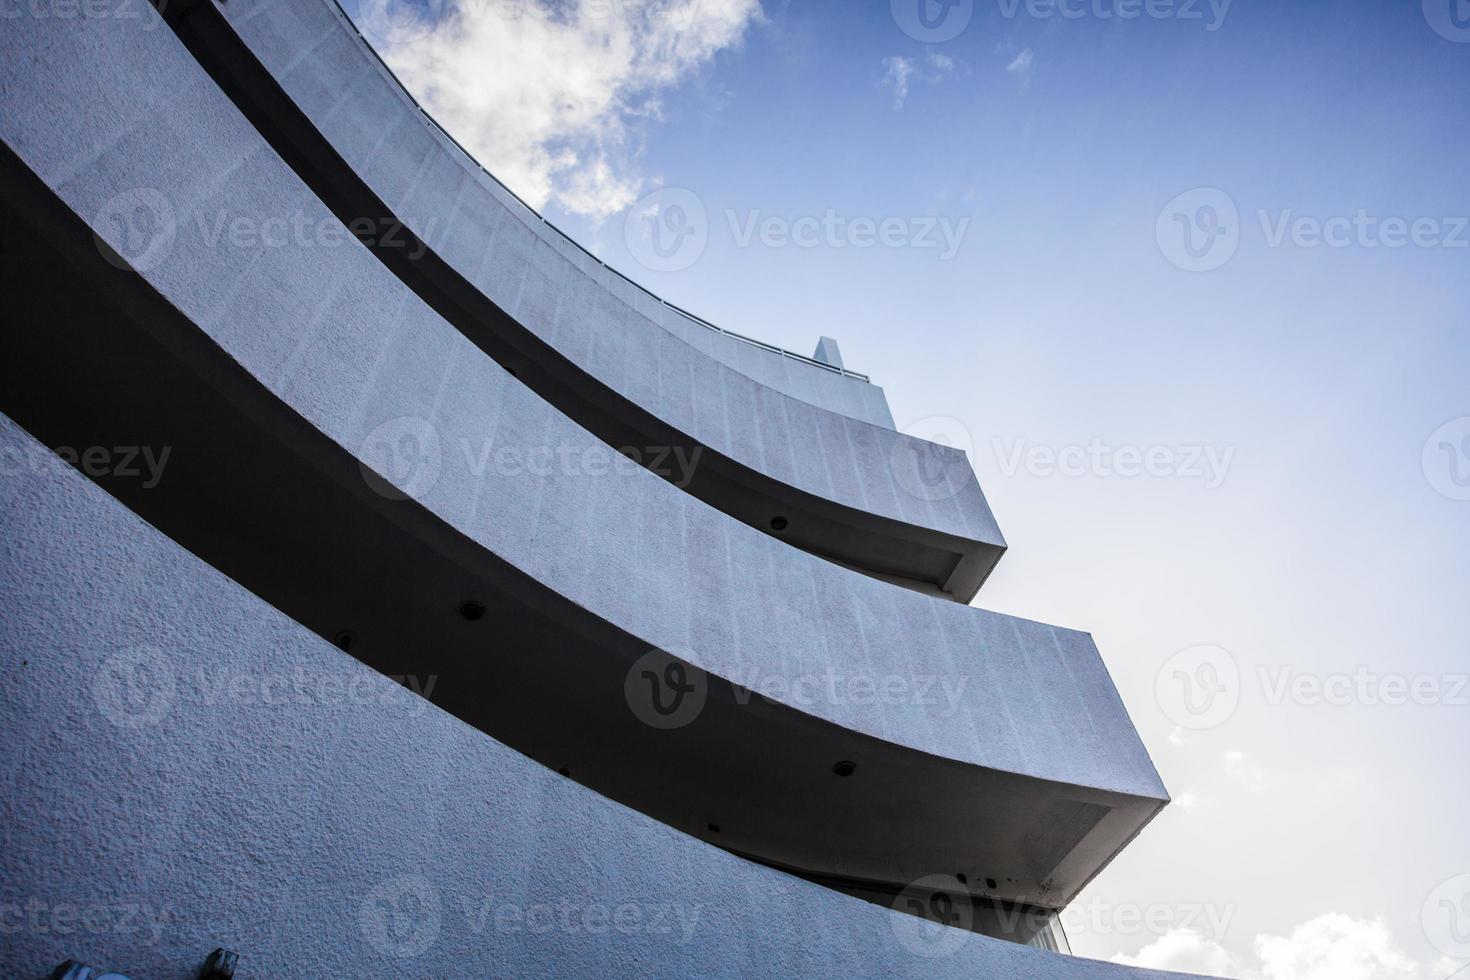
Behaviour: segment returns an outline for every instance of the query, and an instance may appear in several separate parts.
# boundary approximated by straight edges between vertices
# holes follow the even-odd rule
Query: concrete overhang
[[[614,447],[655,447],[639,453],[648,463],[665,458],[658,450],[669,446],[699,464],[678,476],[682,489],[748,525],[860,571],[964,602],[972,599],[1006,548],[965,452],[894,431],[881,390],[831,370],[723,337],[687,318],[596,260],[517,200],[422,112],[335,5],[328,2],[236,3],[167,4],[167,18],[204,67],[287,163],[349,228],[355,228],[377,257],[465,336],[563,413]]]
[[[168,535],[324,637],[352,634],[351,654],[386,674],[438,675],[431,701],[545,764],[677,828],[802,872],[900,883],[932,872],[965,873],[989,898],[1054,908],[1066,903],[1166,802],[1166,796],[1088,636],[964,607],[855,574],[754,531],[647,472],[485,472],[461,446],[570,447],[584,459],[606,447],[472,346],[353,240],[334,248],[210,246],[199,215],[331,215],[212,85],[172,35],[111,19],[65,24],[28,18],[9,27],[6,44],[26,54],[2,60],[5,228],[27,247],[6,253],[21,289],[7,290],[2,408],[49,446],[173,446],[168,478],[149,488],[108,473],[89,475]],[[650,650],[706,677],[704,708],[680,728],[656,728],[631,695]],[[156,194],[176,213],[167,248],[124,260],[107,245],[129,232],[101,219],[136,206]],[[369,473],[385,435],[402,436],[404,419],[424,424],[442,450],[427,486],[420,453],[404,472]],[[844,693],[796,695],[794,681],[836,671],[904,689],[893,701]],[[487,606],[477,623],[454,611],[467,598]],[[839,761],[856,762],[852,776],[833,774]]]
[[[716,977],[811,975],[1062,980],[1166,980],[1182,976],[1070,957],[926,924],[710,847],[566,779],[432,707],[337,650],[186,551],[65,466],[0,469],[0,502],[8,545],[0,554],[0,660],[17,681],[0,687],[0,771],[6,772],[0,902],[21,906],[41,895],[84,895],[87,907],[138,909],[151,928],[120,928],[89,938],[74,928],[12,929],[0,949],[0,974],[41,977],[62,960],[80,954],[137,977],[193,976],[202,951],[224,942],[239,952],[242,972],[261,977],[480,976],[658,975]],[[40,460],[48,451],[0,415],[0,459]],[[973,913],[958,895],[949,922],[965,926]],[[131,669],[142,675],[136,689],[110,687]],[[908,892],[890,904],[904,912],[922,897]]]

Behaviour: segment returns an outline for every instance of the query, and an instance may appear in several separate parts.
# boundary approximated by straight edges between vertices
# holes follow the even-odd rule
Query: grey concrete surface
[[[328,644],[182,550],[69,467],[30,465],[48,453],[0,415],[0,668],[9,679],[0,694],[0,976],[31,980],[71,957],[141,978],[192,979],[209,950],[221,945],[241,954],[240,979],[302,977],[909,976],[1049,980],[1157,980],[1177,976],[1073,958],[939,927],[739,859],[600,797],[457,721]]]
[[[496,181],[484,179],[477,164],[418,120],[413,101],[367,49],[332,0],[301,2],[233,2],[224,12],[246,41],[339,148],[381,191],[390,205],[403,206],[405,221],[425,228],[438,224],[448,251],[472,279],[484,255],[504,245],[489,240],[487,229],[498,226],[499,204],[556,253],[619,300],[702,353],[769,387],[815,406],[892,429],[893,421],[881,388],[712,331],[671,310],[592,259],[534,216]],[[651,358],[633,368],[652,372],[660,367]],[[519,242],[510,248],[522,253],[536,251]],[[552,280],[570,279],[565,270],[557,269]],[[496,298],[512,299],[514,294],[496,290]],[[539,259],[532,264],[550,269]]]
[[[835,669],[878,678],[922,674],[969,679],[955,704],[858,704],[849,699],[784,700],[799,710],[853,731],[958,762],[1162,801],[1167,796],[1088,635],[955,604],[893,587],[799,552],[718,513],[642,469],[595,471],[584,461],[606,456],[605,446],[553,411],[434,315],[353,241],[240,245],[211,235],[221,220],[279,218],[327,229],[333,220],[211,84],[170,33],[152,21],[95,17],[76,22],[27,17],[6,22],[0,75],[7,101],[0,134],[69,205],[127,253],[118,214],[136,214],[138,196],[158,195],[171,227],[135,260],[142,275],[246,368],[306,419],[471,539],[600,617],[723,678],[793,677]],[[559,460],[548,465],[500,465],[506,447],[521,459]],[[405,432],[418,438],[417,450],[402,458]]]
[[[1058,909],[1162,803],[950,761],[840,727],[685,664],[667,724],[653,704],[672,700],[645,641],[581,607],[473,541],[412,499],[386,494],[382,477],[367,478],[357,458],[285,404],[132,270],[109,262],[89,226],[0,144],[0,226],[27,248],[6,254],[5,273],[26,288],[0,294],[0,318],[18,327],[0,336],[0,408],[49,447],[87,447],[85,471],[98,485],[181,546],[325,639],[351,634],[350,654],[386,676],[433,676],[432,703],[538,762],[677,830],[841,890],[856,883],[861,897],[896,893],[903,883],[939,873],[978,901]],[[893,705],[931,705],[938,719],[952,716],[973,676],[927,673],[872,678],[834,663],[832,678],[765,673],[738,681],[771,698],[778,683],[793,705],[819,695],[863,705]],[[976,916],[977,929],[1024,940],[1039,923]],[[157,464],[142,481],[123,447],[140,446]],[[457,613],[467,598],[484,608],[474,621]],[[846,778],[834,770],[841,759],[854,766]]]
[[[319,130],[401,219],[484,294],[594,377],[706,446],[797,489],[873,515],[1003,548],[1003,538],[963,451],[896,433],[881,389],[719,335],[670,311],[584,254],[520,205],[425,117],[330,0],[237,0],[218,8]],[[959,596],[967,602],[979,578]]]
[[[844,363],[837,340],[823,335],[819,341],[813,356],[820,361],[841,368]]]

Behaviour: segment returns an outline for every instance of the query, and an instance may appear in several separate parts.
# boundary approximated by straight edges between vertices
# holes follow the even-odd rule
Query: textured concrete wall
[[[0,688],[0,976],[30,980],[71,956],[141,978],[192,978],[209,950],[222,945],[242,955],[240,977],[894,976],[1142,980],[1166,975],[1061,956],[928,924],[744,861],[671,830],[543,768],[439,711],[297,625],[152,529],[79,474],[58,463],[7,418],[0,416],[0,669],[8,680]]]
[[[644,470],[595,472],[582,461],[606,457],[606,447],[516,382],[417,299],[354,241],[244,245],[214,235],[222,220],[302,219],[310,228],[338,227],[333,218],[266,146],[161,24],[97,17],[77,22],[24,18],[6,22],[0,76],[8,104],[0,134],[63,199],[127,254],[125,216],[143,199],[171,215],[169,231],[135,259],[145,277],[282,400],[464,534],[601,618],[722,678],[823,675],[830,669],[878,678],[919,674],[968,678],[958,704],[867,704],[819,698],[790,705],[833,724],[940,757],[1046,779],[1162,800],[1166,795],[1089,636],[908,592],[801,553],[706,506]],[[520,455],[575,460],[571,465],[500,467],[497,454],[505,447]],[[409,461],[392,455],[406,432],[422,447]]]
[[[224,13],[307,112],[392,205],[402,204],[409,224],[436,225],[455,258],[471,279],[490,244],[475,221],[494,223],[502,205],[536,237],[619,300],[702,353],[771,388],[825,409],[890,428],[894,425],[881,389],[718,333],[673,312],[598,263],[550,229],[439,134],[432,135],[405,92],[365,48],[334,3],[321,1],[233,2]],[[475,179],[463,186],[464,201],[455,202],[465,175]],[[638,366],[650,372],[659,368],[651,358]],[[553,280],[569,278],[565,270],[558,270]],[[469,235],[469,241],[455,241],[453,235]]]
[[[860,510],[973,540],[1003,544],[1003,539],[964,453],[895,433],[881,389],[721,336],[674,313],[595,262],[525,210],[422,115],[333,4],[320,0],[235,0],[219,9],[338,151],[402,220],[483,293],[584,370],[653,414],[726,456],[799,489]],[[923,477],[914,463],[934,457]]]

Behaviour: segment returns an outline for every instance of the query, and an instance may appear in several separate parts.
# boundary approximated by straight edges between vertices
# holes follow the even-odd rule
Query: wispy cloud
[[[1031,48],[1027,47],[1020,51],[1006,66],[1007,72],[1020,78],[1024,82],[1030,80],[1034,62],[1034,54]]]
[[[1113,957],[1113,962],[1142,968],[1186,972],[1207,976],[1228,977],[1239,976],[1240,967],[1234,957],[1218,943],[1193,929],[1178,928],[1170,930],[1158,939],[1142,948],[1136,956],[1120,955]]]
[[[909,81],[916,70],[915,63],[910,59],[899,56],[884,58],[883,64],[885,71],[881,83],[893,89],[894,109],[901,109],[909,94]]]
[[[1277,773],[1268,768],[1252,762],[1239,750],[1229,750],[1224,755],[1224,767],[1226,774],[1237,782],[1248,791],[1254,793],[1261,793],[1280,781]]]
[[[1254,939],[1252,955],[1238,957],[1213,940],[1192,929],[1173,929],[1134,956],[1116,955],[1114,962],[1144,968],[1169,970],[1249,980],[1438,980],[1446,963],[1419,964],[1398,947],[1383,919],[1362,920],[1336,913],[1326,913],[1296,927],[1289,936],[1262,934]]]
[[[921,61],[900,56],[893,56],[882,59],[884,73],[879,83],[893,91],[894,109],[902,109],[909,94],[912,80],[918,80],[934,85],[956,72],[957,63],[948,55],[929,53]]]
[[[639,127],[660,114],[660,96],[706,67],[718,52],[738,46],[749,26],[760,18],[759,0],[647,0],[611,4],[597,0],[583,0],[570,4],[526,0],[520,3],[478,3],[454,7],[428,36],[385,48],[383,56],[413,94],[495,174],[538,209],[551,201],[572,212],[602,220],[637,200],[641,188]]]

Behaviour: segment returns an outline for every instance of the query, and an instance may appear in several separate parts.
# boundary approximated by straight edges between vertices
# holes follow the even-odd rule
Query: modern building
[[[0,975],[117,972],[125,976],[883,975],[1123,978],[1155,973],[1069,957],[1054,918],[1168,801],[1090,636],[968,606],[1006,546],[964,453],[896,431],[882,389],[846,367],[830,339],[806,358],[724,331],[663,302],[580,249],[496,182],[416,105],[336,6],[323,0],[172,0],[155,8],[102,0],[0,19],[0,117],[4,348],[0,355],[0,573]]]

